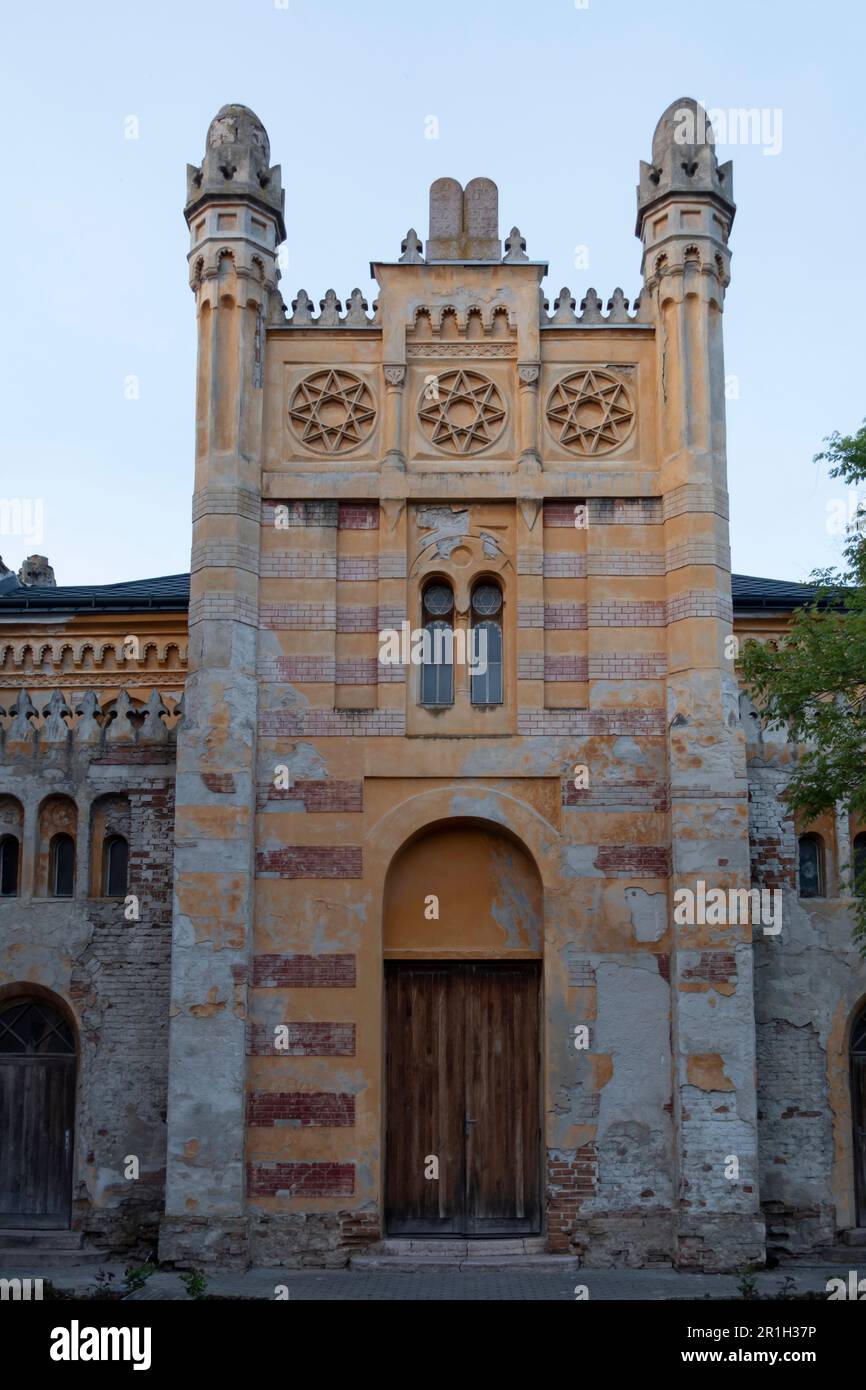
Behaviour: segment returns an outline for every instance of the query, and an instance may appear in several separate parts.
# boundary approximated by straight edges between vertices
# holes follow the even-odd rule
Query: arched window
[[[128,874],[128,842],[122,835],[107,836],[103,844],[103,861],[102,892],[105,897],[122,897],[126,894]]]
[[[0,896],[9,897],[17,896],[18,890],[18,877],[20,848],[18,840],[14,835],[5,835],[0,840]]]
[[[0,896],[13,897],[18,895],[20,874],[20,853],[22,840],[23,808],[17,800],[9,796],[0,796]]]
[[[470,673],[471,703],[475,705],[495,705],[503,703],[503,644],[501,615],[502,593],[498,585],[484,580],[473,588],[471,603],[472,617],[472,643]]]
[[[38,849],[34,879],[34,892],[40,896],[72,896],[75,889],[75,859],[78,825],[76,804],[71,798],[58,794],[51,794],[40,806],[38,816]]]
[[[54,897],[72,897],[74,888],[74,868],[75,844],[71,835],[63,833],[53,836],[50,848],[50,891]]]
[[[799,894],[801,898],[825,896],[825,884],[823,843],[819,835],[809,833],[799,837]]]
[[[853,870],[855,881],[860,879],[861,875],[866,874],[866,832],[860,832],[854,838],[852,843],[853,857]]]
[[[453,643],[453,593],[449,585],[437,580],[426,588],[423,595],[423,623],[426,634],[421,673],[421,704],[427,706],[451,706],[454,698]]]

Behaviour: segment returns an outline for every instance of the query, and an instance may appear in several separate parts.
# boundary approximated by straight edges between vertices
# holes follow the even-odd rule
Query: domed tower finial
[[[720,165],[716,155],[714,130],[704,107],[692,98],[682,97],[671,103],[657,122],[652,143],[652,163],[641,161],[637,200],[638,204],[636,234],[644,243],[644,286],[650,286],[659,271],[676,272],[685,262],[697,260],[717,274],[722,292],[729,282],[730,255],[728,240],[736,209],[733,197],[732,162]]]
[[[732,223],[735,210],[733,195],[731,161],[719,166],[715,150],[715,136],[712,125],[703,106],[693,98],[683,97],[670,104],[657,123],[652,142],[652,164],[641,161],[638,191],[638,217],[636,234],[642,237],[642,222],[647,213],[659,200],[672,193],[713,195],[724,208],[728,225]]]
[[[233,103],[222,107],[211,122],[207,132],[205,153],[201,166],[187,165],[187,196],[185,215],[189,224],[204,201],[242,199],[257,202],[277,217],[280,241],[285,238],[284,212],[285,196],[281,186],[281,166],[270,166],[270,144],[264,125],[252,110],[244,105]]]

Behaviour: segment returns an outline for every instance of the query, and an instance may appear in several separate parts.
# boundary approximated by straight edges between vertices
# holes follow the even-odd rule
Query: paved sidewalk
[[[423,1273],[337,1270],[333,1271],[260,1268],[208,1275],[207,1293],[273,1301],[280,1286],[287,1288],[290,1301],[575,1301],[575,1285],[586,1285],[591,1300],[657,1301],[670,1299],[739,1298],[738,1276],[683,1273],[672,1269],[622,1270],[533,1271],[528,1269],[476,1271],[439,1269]],[[795,1265],[755,1274],[758,1292],[779,1295],[787,1275],[793,1277],[797,1291],[825,1291],[827,1280],[834,1275],[846,1276],[850,1264],[837,1268],[828,1264],[813,1266]],[[29,1276],[51,1280],[59,1288],[81,1292],[94,1288],[99,1267],[89,1266],[53,1270],[22,1267],[0,1271],[0,1277]],[[182,1300],[188,1298],[178,1272],[156,1272],[129,1301]],[[103,1266],[117,1274],[116,1285],[122,1281],[123,1266],[114,1263]]]

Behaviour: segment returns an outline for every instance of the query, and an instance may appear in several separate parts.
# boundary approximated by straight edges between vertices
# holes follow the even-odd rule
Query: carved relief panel
[[[305,458],[323,462],[336,459],[368,458],[377,454],[381,420],[378,371],[366,365],[329,364],[319,366],[289,367],[286,374],[283,422],[286,450],[289,458]]]
[[[566,461],[616,459],[634,460],[639,454],[638,426],[639,422],[637,369],[635,364],[611,363],[568,365],[548,364],[542,382],[542,412],[546,456]]]
[[[447,465],[470,459],[481,468],[488,462],[501,469],[503,460],[514,458],[516,443],[516,426],[514,406],[514,365],[491,359],[456,360],[449,363],[415,358],[411,360],[407,385],[409,460],[426,466]]]

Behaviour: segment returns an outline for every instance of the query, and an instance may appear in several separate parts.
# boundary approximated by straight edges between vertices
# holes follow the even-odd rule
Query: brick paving
[[[290,1301],[575,1301],[575,1285],[585,1285],[594,1301],[653,1301],[710,1297],[739,1299],[738,1276],[684,1273],[670,1269],[637,1270],[587,1269],[536,1272],[528,1268],[472,1271],[455,1267],[453,1271],[439,1267],[426,1272],[292,1270],[275,1267],[209,1274],[207,1292],[238,1298],[275,1299],[278,1286],[286,1286]],[[755,1277],[759,1293],[778,1296],[787,1275],[793,1277],[798,1291],[825,1290],[827,1279],[837,1274],[847,1277],[847,1266],[842,1258],[838,1269],[827,1264],[816,1266],[799,1265],[758,1273]],[[21,1267],[0,1270],[0,1278],[27,1275],[51,1280],[57,1287],[83,1292],[94,1287],[99,1266],[70,1267],[53,1270]],[[144,1288],[129,1298],[133,1301],[187,1299],[179,1273],[162,1271],[153,1274]],[[124,1266],[112,1263],[102,1267],[114,1271],[120,1283]]]

